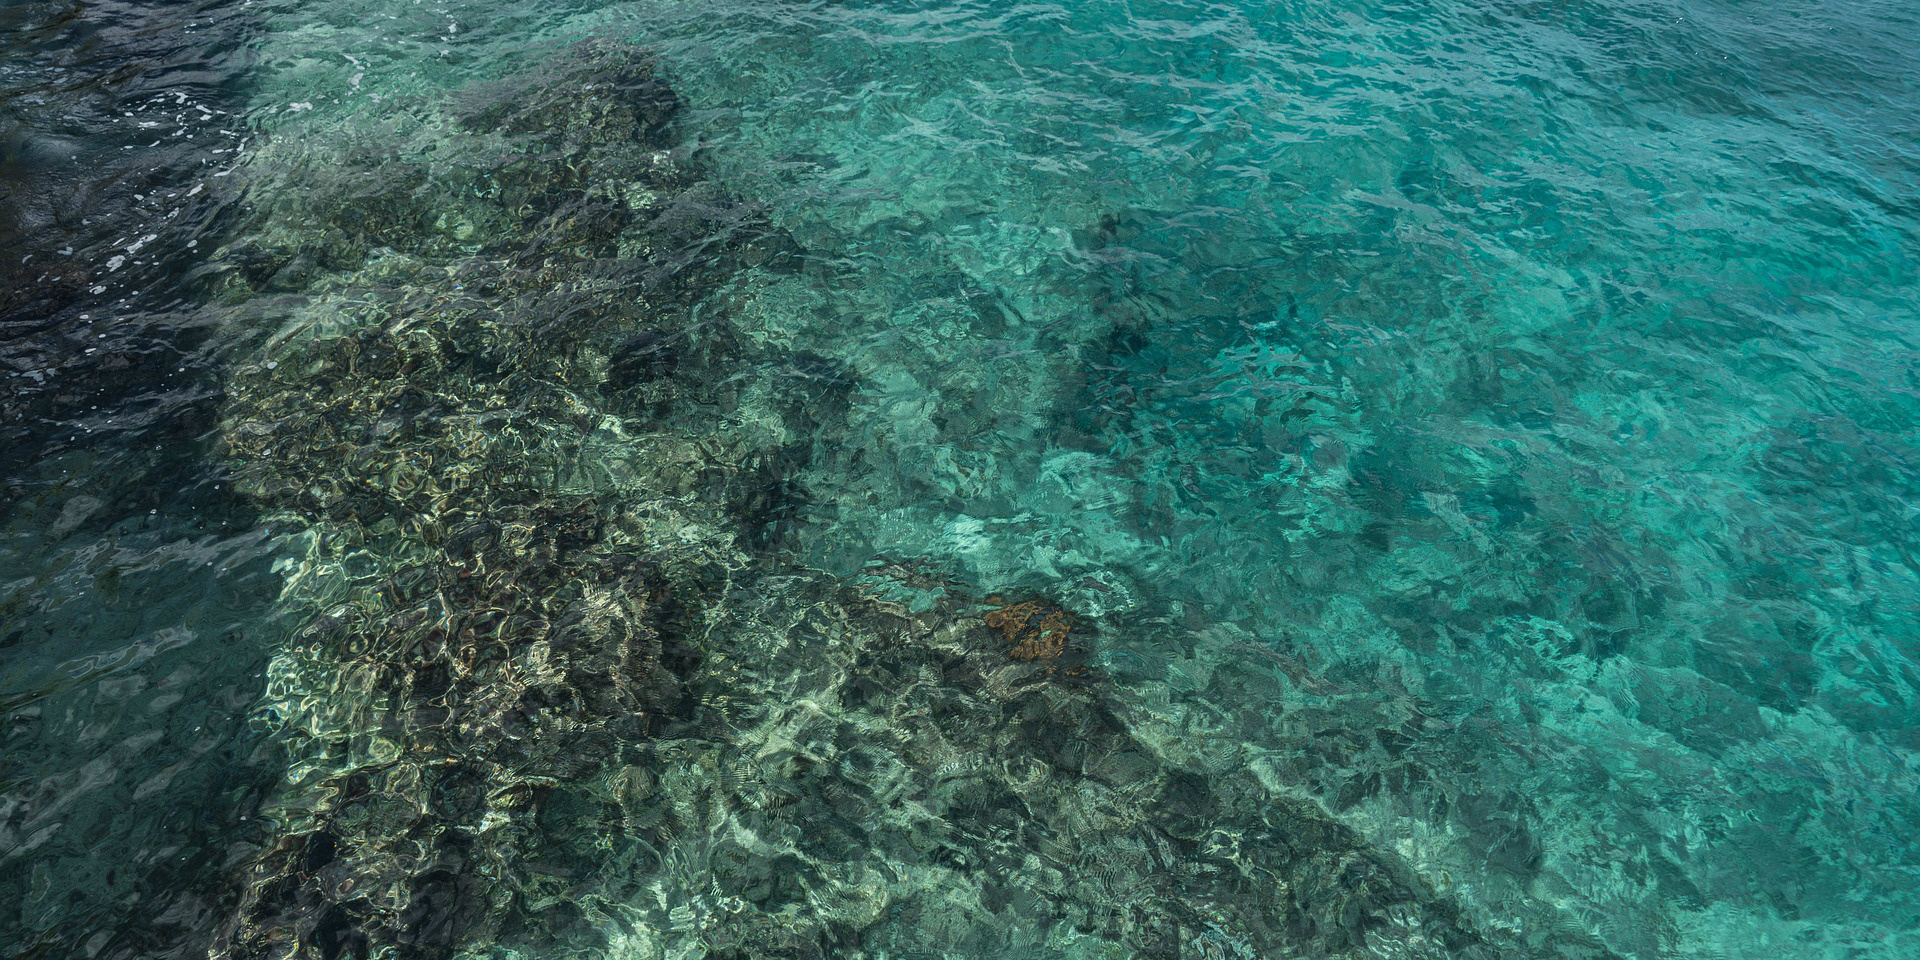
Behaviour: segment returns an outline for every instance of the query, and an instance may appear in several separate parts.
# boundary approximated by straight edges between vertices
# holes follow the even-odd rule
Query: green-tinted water
[[[6,561],[11,596],[49,638],[9,662],[7,863],[21,865],[16,942],[87,955],[618,957],[782,956],[1903,957],[1915,952],[1920,594],[1915,352],[1920,150],[1912,12],[1893,4],[1470,4],[683,4],[260,4],[246,10],[243,153],[206,153],[220,207],[174,301],[219,398],[179,457],[213,472],[228,529],[184,584],[144,572],[187,555],[183,539],[112,540],[68,487],[99,468],[21,469]],[[162,658],[60,664],[61,642],[113,651],[129,631],[69,615],[91,581],[65,574],[103,543],[127,543],[121,566],[191,602],[141,601],[177,676],[208,687],[178,729],[92,748],[82,730],[132,724]],[[142,917],[158,879],[104,907],[86,854],[125,835],[141,850],[191,850],[194,919]],[[154,829],[177,804],[207,805],[209,825]],[[171,775],[132,758],[134,748],[183,756]],[[92,757],[98,775],[63,781],[54,771]],[[137,494],[90,492],[110,517]]]

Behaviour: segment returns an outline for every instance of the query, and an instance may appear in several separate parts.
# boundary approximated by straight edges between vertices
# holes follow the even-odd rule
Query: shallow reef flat
[[[262,860],[225,948],[236,955],[355,951],[391,944],[443,949],[479,938],[518,895],[519,856],[540,789],[590,772],[680,710],[680,671],[697,654],[671,640],[688,632],[677,598],[739,567],[728,484],[749,484],[762,458],[750,431],[693,435],[668,419],[620,415],[718,402],[691,376],[678,397],[673,372],[697,370],[710,343],[687,343],[688,299],[755,252],[754,217],[681,170],[660,149],[676,102],[643,55],[617,44],[584,44],[535,69],[517,85],[490,86],[448,106],[450,165],[411,179],[373,155],[317,158],[342,171],[316,191],[264,194],[262,217],[277,226],[225,250],[234,323],[276,321],[251,359],[237,363],[221,434],[244,492],[271,508],[305,555],[287,577],[287,600],[314,615],[273,662],[264,714],[290,747],[289,781],[270,814],[286,834]],[[269,147],[254,168],[280,175]],[[361,177],[381,165],[378,190]]]

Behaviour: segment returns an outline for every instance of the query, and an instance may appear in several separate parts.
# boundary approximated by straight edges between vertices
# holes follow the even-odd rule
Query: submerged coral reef
[[[646,58],[620,45],[586,44],[514,83],[470,93],[476,109],[451,105],[465,160],[430,185],[427,170],[382,163],[378,191],[347,179],[272,212],[292,227],[287,244],[256,243],[229,252],[241,306],[259,305],[261,290],[293,292],[293,320],[234,382],[223,434],[246,492],[283,513],[311,550],[288,595],[318,613],[276,661],[268,708],[293,746],[294,773],[277,805],[285,835],[262,859],[229,942],[233,955],[357,955],[385,945],[441,953],[499,930],[510,910],[561,898],[524,869],[545,792],[613,763],[681,709],[680,678],[698,656],[670,639],[686,632],[676,599],[736,562],[728,481],[750,482],[751,446],[621,418],[619,411],[710,401],[692,379],[673,380],[662,357],[687,327],[687,305],[717,274],[761,257],[752,215],[688,177],[660,150],[675,103]]]
[[[310,190],[263,193],[255,215],[275,228],[225,252],[228,310],[261,331],[230,387],[222,431],[244,493],[276,514],[300,556],[286,565],[286,604],[310,611],[310,622],[275,658],[260,716],[287,750],[289,774],[267,812],[276,838],[259,855],[218,951],[224,957],[881,957],[1012,953],[1112,957],[1494,957],[1519,948],[1477,927],[1398,860],[1309,803],[1277,795],[1250,772],[1171,756],[1133,729],[1085,652],[1102,625],[1051,600],[976,598],[959,586],[912,607],[784,558],[777,544],[805,434],[834,410],[846,377],[822,360],[781,357],[729,328],[726,294],[807,262],[752,206],[715,185],[674,141],[675,97],[642,49],[597,40],[421,108],[441,112],[420,143],[320,159],[339,172]],[[297,141],[258,150],[253,175],[316,168]],[[801,371],[785,383],[750,374],[776,365]],[[1577,941],[1555,945],[1561,955],[1603,955]],[[889,569],[937,578],[908,560]]]

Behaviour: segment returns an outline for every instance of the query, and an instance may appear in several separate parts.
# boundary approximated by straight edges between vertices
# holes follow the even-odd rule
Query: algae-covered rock
[[[1074,616],[1065,609],[1044,600],[1028,600],[1015,603],[1004,602],[997,596],[990,596],[987,602],[996,605],[982,616],[983,621],[1002,635],[1010,646],[1010,655],[1019,660],[1053,661],[1059,659],[1067,650],[1068,638],[1074,628]]]

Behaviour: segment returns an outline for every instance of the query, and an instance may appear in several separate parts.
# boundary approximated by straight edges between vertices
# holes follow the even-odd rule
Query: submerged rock
[[[1017,603],[1007,603],[997,596],[989,596],[988,603],[997,605],[982,617],[986,625],[1000,632],[1010,646],[1010,655],[1017,660],[1057,660],[1067,649],[1067,640],[1074,627],[1074,617],[1061,607],[1042,600],[1029,600]]]

